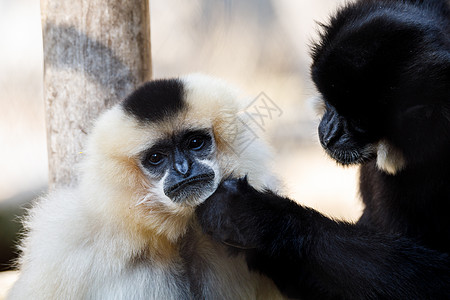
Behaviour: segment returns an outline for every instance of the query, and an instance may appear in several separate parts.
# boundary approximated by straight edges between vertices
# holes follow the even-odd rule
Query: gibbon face
[[[407,11],[421,9],[410,5],[392,5],[387,2],[373,1],[374,10],[358,3],[338,12],[324,28],[320,42],[313,47],[313,63],[311,69],[311,76],[322,97],[321,107],[323,116],[319,128],[319,137],[321,144],[328,154],[338,162],[345,165],[364,163],[376,158],[378,168],[393,175],[407,166],[426,164],[430,158],[442,155],[442,149],[448,149],[450,139],[448,131],[450,111],[449,93],[450,71],[449,47],[445,36],[448,20],[442,20],[442,25],[438,22],[431,22],[426,18],[414,20],[404,20],[397,17]],[[370,14],[374,11],[378,12],[376,16]],[[414,11],[410,15],[418,14]]]
[[[138,165],[145,176],[155,187],[154,193],[162,199],[167,198],[175,204],[186,205],[196,205],[208,197],[217,187],[220,175],[216,159],[216,145],[212,128],[214,120],[210,117],[205,124],[195,124],[195,118],[189,111],[194,108],[198,113],[201,108],[197,107],[197,95],[192,95],[186,86],[187,82],[177,79],[150,81],[138,89],[125,100],[122,105],[126,112],[141,122],[143,126],[150,124],[161,128],[161,136],[152,139],[138,157]],[[211,104],[216,99],[212,97],[206,100],[205,105]],[[199,90],[207,86],[198,86]],[[148,131],[153,131],[150,127]]]
[[[201,128],[195,129],[193,128],[188,130],[179,132],[175,132],[172,136],[158,140],[147,150],[143,154],[140,160],[140,166],[151,182],[159,182],[163,192],[169,199],[175,203],[195,205],[208,197],[217,187],[218,170],[215,166],[215,143],[210,128]]]
[[[157,80],[146,83],[124,100],[101,116],[96,124],[88,142],[84,167],[85,171],[82,178],[83,190],[92,193],[86,197],[102,199],[102,202],[93,204],[93,208],[101,214],[110,215],[122,215],[143,228],[152,228],[160,232],[164,230],[171,240],[184,233],[185,226],[193,214],[195,206],[201,203],[215,191],[222,178],[229,175],[242,176],[253,170],[259,171],[259,166],[255,163],[265,151],[261,148],[260,154],[243,154],[244,162],[240,162],[235,153],[241,152],[239,144],[235,142],[237,132],[242,132],[241,123],[237,121],[237,114],[243,104],[236,91],[224,82],[197,74],[175,79]],[[258,147],[259,143],[255,142],[253,147]]]

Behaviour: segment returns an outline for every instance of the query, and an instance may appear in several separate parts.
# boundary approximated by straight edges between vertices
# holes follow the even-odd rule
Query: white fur
[[[377,146],[377,167],[381,170],[389,174],[394,175],[405,167],[406,163],[403,155],[400,150],[399,150],[386,141],[380,141]]]
[[[242,256],[230,257],[223,245],[214,242],[207,236],[203,235],[195,219],[194,206],[199,202],[180,204],[173,203],[163,192],[161,182],[151,182],[140,166],[139,159],[142,152],[150,146],[152,141],[183,128],[211,128],[217,141],[216,162],[205,160],[216,172],[216,186],[223,176],[233,175],[238,176],[248,175],[251,183],[260,188],[273,181],[267,166],[268,153],[260,138],[238,156],[232,152],[227,152],[223,145],[228,139],[226,128],[237,126],[229,116],[240,110],[236,92],[221,81],[198,75],[183,78],[186,88],[186,99],[189,105],[187,110],[175,118],[164,123],[143,125],[125,113],[119,104],[100,117],[89,139],[85,160],[81,168],[81,182],[77,188],[56,191],[38,200],[30,212],[25,225],[28,231],[22,242],[20,265],[21,276],[9,295],[11,299],[193,299],[190,288],[197,286],[196,298],[207,299],[277,299],[282,297],[270,279],[249,271]]]
[[[315,95],[317,96],[310,97],[307,102],[312,110],[318,117],[322,117],[325,114],[326,110],[326,104],[322,96],[320,95]]]

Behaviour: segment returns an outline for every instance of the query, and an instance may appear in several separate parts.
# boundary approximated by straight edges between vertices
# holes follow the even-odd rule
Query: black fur
[[[449,140],[441,137],[448,137],[450,132],[448,122],[450,115],[450,13],[448,3],[443,0],[403,1],[369,1],[365,0],[352,4],[338,12],[324,28],[321,41],[313,47],[313,64],[311,70],[312,77],[317,87],[327,102],[330,114],[336,112],[344,118],[342,127],[357,128],[352,133],[362,132],[366,142],[374,142],[382,138],[388,139],[396,146],[402,147],[408,161],[428,164],[431,157],[439,157],[448,152]],[[337,151],[329,144],[329,154]],[[419,143],[428,147],[416,147]],[[351,162],[342,159],[344,164]]]
[[[204,230],[218,240],[234,246],[245,253],[249,267],[263,273],[273,279],[282,292],[290,297],[305,299],[447,299],[449,295],[450,271],[448,254],[432,250],[399,233],[382,231],[370,224],[351,224],[332,220],[309,208],[301,206],[290,200],[268,191],[259,193],[249,185],[246,180],[226,180],[211,198],[197,209],[197,213]]]
[[[156,80],[145,83],[125,99],[122,104],[126,111],[141,121],[152,122],[157,122],[173,116],[182,110],[186,105],[184,98],[184,92],[183,83],[177,79],[164,79],[160,80]]]
[[[329,219],[316,211],[296,204],[290,200],[270,192],[257,192],[244,180],[228,180],[198,210],[199,220],[205,230],[215,237],[245,252],[249,267],[270,276],[282,291],[290,296],[305,299],[450,299],[450,30],[450,2],[443,0],[403,1],[386,0],[382,1],[362,0],[340,10],[324,28],[320,42],[313,49],[312,77],[327,104],[327,111],[320,129],[322,145],[340,163],[361,163],[360,190],[365,207],[362,217],[355,225]],[[406,162],[405,167],[393,176],[377,169],[372,147],[383,139],[400,150]],[[347,155],[356,150],[355,157]]]

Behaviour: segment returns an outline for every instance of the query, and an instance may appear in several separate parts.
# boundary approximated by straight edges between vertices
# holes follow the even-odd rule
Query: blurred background
[[[150,0],[153,68],[155,78],[176,76],[188,73],[199,72],[221,77],[237,86],[250,97],[258,97],[262,92],[283,112],[265,123],[264,130],[274,150],[274,166],[284,185],[284,193],[300,203],[311,206],[332,217],[354,220],[359,217],[362,207],[358,199],[356,184],[357,172],[355,168],[340,168],[321,151],[316,134],[318,120],[307,100],[317,94],[309,77],[310,60],[308,46],[317,36],[318,22],[326,22],[328,15],[344,2],[336,0],[249,0],[245,1],[229,0]],[[42,42],[39,0],[0,0],[0,221],[0,271],[9,270],[15,254],[14,247],[20,226],[19,217],[32,199],[45,192],[47,179],[47,157],[42,84],[43,64]],[[16,276],[13,272],[1,272],[0,277],[0,300]]]

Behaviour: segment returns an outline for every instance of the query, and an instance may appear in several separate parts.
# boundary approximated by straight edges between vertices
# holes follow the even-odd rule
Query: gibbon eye
[[[157,165],[161,163],[163,161],[164,157],[164,155],[158,152],[150,154],[147,158],[148,162],[153,165]]]
[[[360,134],[366,134],[367,132],[367,131],[363,125],[362,121],[360,120],[353,120],[350,122],[352,126],[351,126],[354,131]]]
[[[204,138],[198,136],[190,139],[188,143],[188,148],[192,150],[199,150],[203,147],[205,142],[204,139]]]

